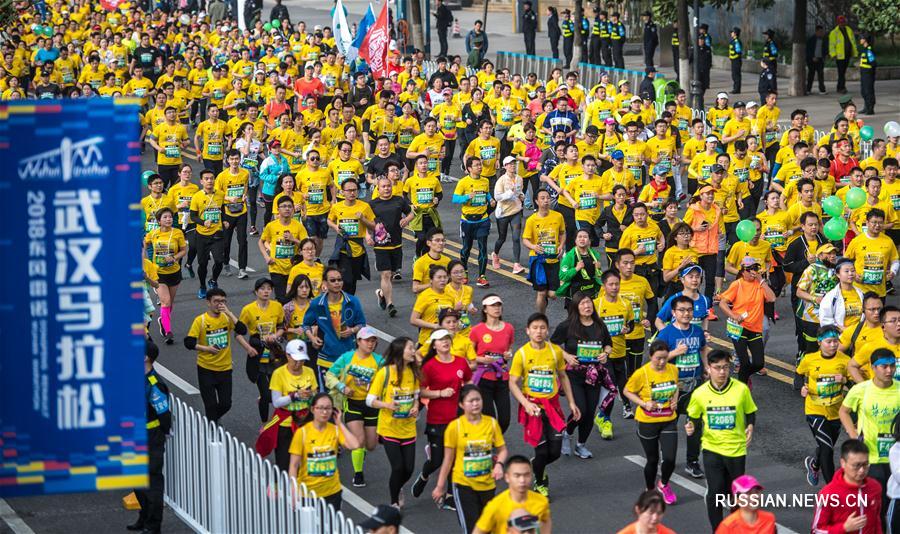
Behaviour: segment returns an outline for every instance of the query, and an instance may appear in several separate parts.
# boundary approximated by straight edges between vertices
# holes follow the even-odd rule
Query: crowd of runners
[[[234,360],[245,360],[245,374],[259,388],[259,451],[338,509],[342,506],[337,454],[351,456],[354,487],[366,486],[365,463],[381,447],[392,469],[384,496],[400,510],[407,498],[433,498],[442,508],[456,511],[463,532],[551,531],[549,471],[561,455],[592,458],[587,442],[595,426],[602,440],[637,431],[645,458],[645,492],[634,506],[638,521],[623,532],[666,532],[659,519],[679,499],[670,483],[683,424],[686,474],[706,481],[709,524],[719,532],[774,532],[775,517],[747,503],[727,511],[714,496],[758,494],[763,488],[744,468],[758,415],[751,391],[754,377],[765,372],[764,347],[772,329],[794,329],[797,345],[795,389],[805,398],[804,412],[810,453],[803,463],[809,484],[837,493],[857,487],[873,493],[870,509],[816,511],[814,531],[888,531],[900,490],[900,445],[895,445],[900,407],[900,312],[892,283],[900,270],[900,186],[897,153],[900,126],[888,124],[882,139],[858,119],[855,103],[843,98],[830,131],[817,136],[804,109],[781,112],[774,91],[761,102],[733,101],[723,92],[704,114],[688,108],[683,90],[662,106],[605,75],[595,87],[580,86],[578,71],[554,71],[549,79],[496,68],[487,59],[473,75],[454,57],[425,62],[422,53],[389,52],[387,76],[374,78],[363,63],[338,55],[330,29],[277,19],[245,30],[198,12],[143,11],[124,2],[111,12],[85,0],[41,3],[8,29],[0,70],[1,99],[60,97],[134,97],[141,101],[142,141],[157,163],[143,173],[144,261],[148,334],[157,344],[174,345],[173,323],[190,325],[182,344],[197,354],[197,377],[206,417],[217,422],[230,410]],[[484,291],[502,259],[533,286],[536,312],[520,325],[504,321],[504,295]],[[251,245],[269,270],[249,281],[256,297],[250,303],[230,301],[218,280],[225,274],[247,279]],[[365,318],[380,313],[418,328],[418,337],[381,342]],[[174,309],[181,285],[208,304],[207,312],[192,318]],[[510,455],[504,436],[513,421],[521,425],[530,456]],[[734,351],[711,348],[707,322],[724,321]],[[458,260],[446,256],[444,228],[458,225],[462,244]],[[397,291],[416,294],[410,316],[393,304]],[[380,309],[364,309],[356,291],[375,291]],[[404,235],[416,240],[413,262],[404,262]],[[441,220],[440,205],[452,204],[460,220]],[[775,301],[789,301],[793,317],[777,317]],[[836,467],[834,449],[842,430],[848,436]],[[617,407],[628,422],[614,428],[611,415]]]

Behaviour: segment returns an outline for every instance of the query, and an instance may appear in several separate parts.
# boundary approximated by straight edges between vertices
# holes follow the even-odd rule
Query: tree
[[[794,5],[794,18],[792,32],[792,62],[790,72],[791,73],[788,94],[791,96],[804,96],[806,85],[805,55],[806,51],[805,47],[807,18],[807,0],[795,0]]]
[[[856,0],[851,7],[853,13],[858,18],[860,30],[875,36],[890,36],[892,47],[896,47],[895,35],[900,33],[900,4],[895,0]]]
[[[416,0],[408,3],[409,8],[410,26],[410,32],[412,39],[412,45],[417,49],[424,50],[425,46],[425,43],[423,27],[423,15],[420,1]]]

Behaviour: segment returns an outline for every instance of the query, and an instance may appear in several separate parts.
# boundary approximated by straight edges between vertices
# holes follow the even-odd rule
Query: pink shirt
[[[473,344],[475,352],[479,357],[483,357],[487,355],[501,355],[510,350],[514,341],[514,329],[511,324],[506,322],[501,330],[495,331],[488,328],[485,323],[480,323],[472,327],[469,337]],[[488,371],[483,374],[482,378],[490,380],[508,380],[508,372],[504,371],[498,378],[496,371]],[[508,364],[504,364],[504,368],[508,368]]]

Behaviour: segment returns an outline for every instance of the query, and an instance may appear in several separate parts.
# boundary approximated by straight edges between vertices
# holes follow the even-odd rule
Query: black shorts
[[[345,424],[354,421],[363,421],[365,427],[373,427],[377,426],[378,413],[378,409],[368,406],[364,400],[347,399],[344,414],[344,420]]]
[[[309,237],[316,237],[324,239],[328,236],[328,227],[327,220],[328,214],[323,214],[321,215],[308,215],[304,221],[304,225],[307,231]]]
[[[559,276],[559,271],[560,267],[558,262],[552,263],[545,263],[544,266],[546,278],[546,284],[538,284],[532,283],[532,286],[535,291],[554,291],[559,288],[560,281]]]
[[[180,268],[179,270],[173,273],[168,274],[158,273],[158,279],[159,283],[165,285],[169,287],[173,287],[177,286],[181,283],[182,279],[182,272]]]
[[[403,260],[402,247],[397,247],[392,249],[384,249],[376,248],[374,249],[376,270],[380,272],[389,271],[394,272],[401,269]]]

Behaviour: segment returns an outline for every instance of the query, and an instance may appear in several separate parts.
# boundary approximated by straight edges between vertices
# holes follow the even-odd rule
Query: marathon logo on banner
[[[0,254],[16,260],[4,262],[0,270],[0,343],[5,354],[0,382],[0,426],[3,462],[0,468],[0,497],[139,487],[147,484],[147,459],[143,373],[144,334],[140,285],[142,272],[140,252],[128,253],[127,243],[140,243],[141,227],[138,178],[140,171],[138,105],[130,100],[93,99],[65,101],[13,101],[0,106],[0,183],[7,201],[8,218],[0,243]]]

